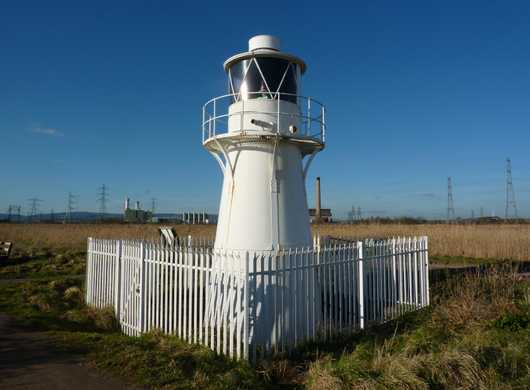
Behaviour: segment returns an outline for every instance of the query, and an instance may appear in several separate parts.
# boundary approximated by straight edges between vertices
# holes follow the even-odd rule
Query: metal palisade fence
[[[307,340],[322,340],[341,333],[351,332],[396,318],[408,311],[416,310],[429,305],[428,237],[353,241],[330,239],[317,239],[313,248],[253,252],[217,250],[205,245],[195,247],[191,245],[171,246],[144,241],[89,239],[86,290],[86,300],[89,305],[100,308],[113,307],[124,333],[134,336],[156,329],[175,335],[191,343],[198,343],[231,357],[255,360],[262,356],[288,350]]]

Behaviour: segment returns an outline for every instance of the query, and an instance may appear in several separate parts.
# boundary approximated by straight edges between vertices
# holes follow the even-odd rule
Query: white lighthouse
[[[204,146],[217,160],[224,174],[215,248],[202,240],[179,240],[167,233],[160,244],[146,241],[88,239],[86,303],[101,308],[113,305],[123,331],[131,336],[158,329],[193,343],[199,343],[227,356],[248,359],[254,362],[271,353],[284,352],[309,340],[321,340],[392,320],[408,311],[429,305],[429,279],[427,237],[380,240],[351,240],[328,237],[312,246],[305,186],[307,171],[316,154],[325,147],[325,108],[314,99],[300,95],[301,77],[306,72],[306,64],[299,58],[281,51],[278,39],[266,34],[250,38],[248,51],[231,57],[224,64],[228,82],[228,93],[208,101],[203,108],[202,134]],[[321,219],[320,182],[317,178],[317,202],[315,220]],[[184,213],[183,221],[193,224],[200,221],[196,213]]]
[[[305,180],[308,168],[315,155],[324,148],[325,136],[325,109],[318,101],[300,95],[301,77],[307,69],[304,60],[280,50],[279,39],[269,35],[259,35],[249,39],[249,50],[231,57],[225,61],[224,68],[228,77],[228,94],[213,99],[206,103],[203,109],[203,145],[219,162],[224,176],[215,244],[217,249],[257,251],[308,247],[312,244],[305,186]]]

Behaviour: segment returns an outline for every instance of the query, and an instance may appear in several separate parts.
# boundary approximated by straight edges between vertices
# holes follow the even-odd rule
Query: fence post
[[[243,322],[244,320],[243,339],[243,356],[245,360],[248,360],[249,356],[249,309],[250,294],[249,289],[249,255],[248,250],[245,255],[244,274],[244,305],[244,315]]]
[[[363,245],[362,241],[357,241],[358,253],[358,270],[359,302],[359,321],[360,329],[364,329],[364,283],[363,260]]]
[[[322,272],[320,264],[321,256],[321,245],[320,234],[317,237],[317,244],[315,250],[316,251],[315,255],[316,261],[314,261],[313,275],[312,279],[313,287],[313,313],[314,317],[313,332],[313,337],[316,337],[317,333],[321,330],[322,319],[323,299],[321,293],[324,292],[321,281],[322,279]],[[319,300],[315,302],[316,298]]]
[[[115,314],[118,319],[120,308],[121,303],[120,300],[121,280],[120,276],[121,268],[122,246],[122,241],[117,239],[116,246],[115,262],[114,273],[114,304]]]
[[[392,280],[391,301],[391,305],[392,309],[391,312],[392,318],[396,318],[397,307],[398,285],[397,281],[396,260],[396,240],[394,236],[392,239]]]
[[[145,249],[143,240],[140,244],[140,257],[141,255],[140,264],[140,278],[139,301],[139,319],[138,330],[140,334],[144,332],[144,303],[143,305],[145,282],[144,278],[145,272]]]
[[[427,306],[429,306],[430,299],[429,297],[430,293],[429,288],[429,239],[426,235],[424,238],[425,240],[425,293],[427,300]]]
[[[92,269],[91,271],[92,263],[91,259],[92,243],[92,239],[93,238],[89,237],[87,247],[88,245],[87,256],[86,274],[85,287],[85,293],[86,297],[85,300],[88,306],[92,304],[91,293],[92,295],[92,285],[91,287],[92,279]]]
[[[398,313],[399,315],[403,314],[403,306],[404,284],[404,272],[403,251],[404,253],[403,244],[404,238],[398,236],[397,241],[397,250],[398,272],[398,303],[399,301],[398,308]]]

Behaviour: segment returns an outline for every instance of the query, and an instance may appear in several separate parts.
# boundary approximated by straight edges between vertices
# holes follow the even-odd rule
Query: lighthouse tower
[[[312,245],[305,187],[305,179],[310,164],[316,154],[324,148],[325,136],[325,109],[318,101],[300,95],[301,78],[307,67],[302,59],[281,51],[279,40],[271,35],[259,35],[249,39],[249,51],[229,57],[224,64],[228,79],[228,94],[213,99],[206,103],[203,109],[203,145],[219,162],[224,176],[215,244],[215,248],[230,250],[271,251],[282,249],[308,247]]]

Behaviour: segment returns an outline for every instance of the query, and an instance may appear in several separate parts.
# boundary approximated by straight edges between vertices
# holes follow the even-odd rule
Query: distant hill
[[[55,214],[45,213],[39,214],[32,218],[32,219],[25,215],[21,215],[20,222],[28,222],[32,220],[43,222],[60,222],[65,221],[66,213],[62,212],[63,213],[53,213]],[[71,213],[71,220],[74,222],[86,222],[99,221],[101,218],[101,214],[96,212],[77,211]],[[119,213],[105,213],[102,219],[117,220],[123,220],[123,214]],[[177,217],[177,213],[160,213],[155,215],[155,217],[166,219],[173,219]],[[0,213],[0,222],[6,222],[8,217],[8,213]],[[16,221],[17,217],[12,215],[12,221]]]
[[[20,215],[20,222],[27,222],[31,220],[40,221],[57,222],[64,221],[67,214],[63,212],[61,213],[54,213],[53,215],[49,213],[44,213],[38,214],[32,218],[24,215]],[[72,212],[71,217],[72,221],[86,222],[99,220],[101,217],[101,213],[91,212],[77,211],[79,212]],[[119,219],[123,218],[123,214],[107,213],[102,217],[105,219]],[[9,215],[5,213],[0,213],[0,221],[6,221]],[[13,221],[16,221],[17,216],[12,215],[11,217]]]

